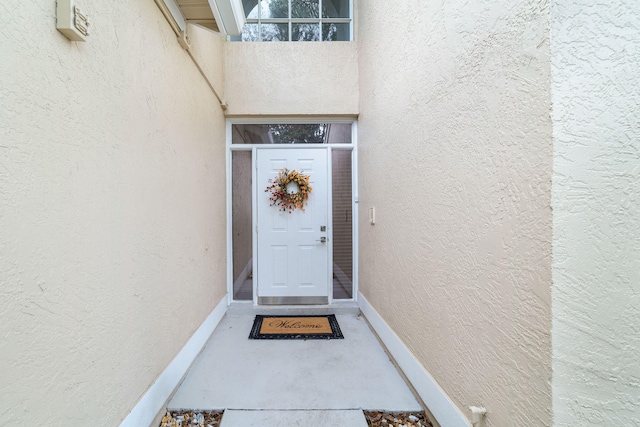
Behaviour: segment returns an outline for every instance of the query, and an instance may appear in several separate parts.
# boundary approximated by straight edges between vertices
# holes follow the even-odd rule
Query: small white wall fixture
[[[73,0],[57,0],[56,13],[56,28],[70,40],[73,41],[80,41],[84,42],[89,34],[89,21],[86,13],[81,11],[74,3]]]

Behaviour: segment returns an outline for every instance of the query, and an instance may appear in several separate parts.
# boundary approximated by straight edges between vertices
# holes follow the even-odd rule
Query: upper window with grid
[[[243,5],[247,16],[247,20],[241,35],[232,37],[231,40],[240,41],[350,41],[352,32],[351,0],[243,0]]]

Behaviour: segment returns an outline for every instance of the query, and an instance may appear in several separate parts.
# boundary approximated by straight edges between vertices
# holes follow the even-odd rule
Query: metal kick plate
[[[258,296],[258,304],[261,305],[324,305],[328,304],[328,296],[307,296],[287,297],[265,296]]]

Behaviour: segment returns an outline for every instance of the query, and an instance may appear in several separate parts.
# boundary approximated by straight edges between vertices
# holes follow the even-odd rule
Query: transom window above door
[[[243,6],[246,14],[247,20],[241,35],[229,38],[235,41],[350,41],[352,32],[352,13],[351,0],[243,0]]]
[[[324,123],[322,124],[232,124],[232,144],[352,144],[352,124],[335,123],[331,124]]]

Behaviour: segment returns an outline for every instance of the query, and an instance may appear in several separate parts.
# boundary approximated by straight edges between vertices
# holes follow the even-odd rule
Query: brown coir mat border
[[[249,337],[249,339],[282,339],[286,340],[327,339],[343,339],[344,337],[334,314],[328,315],[256,315]],[[327,319],[331,332],[323,331],[319,333],[310,333],[308,332],[300,333],[299,330],[304,328],[297,327],[296,325],[303,325],[304,320],[308,320],[311,318],[318,318]],[[263,333],[262,329],[263,323],[267,322],[271,319],[283,319],[291,327],[282,329],[288,331],[285,333]]]

